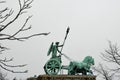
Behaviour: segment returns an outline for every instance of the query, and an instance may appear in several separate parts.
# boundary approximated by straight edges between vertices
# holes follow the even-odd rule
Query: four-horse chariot
[[[68,75],[75,75],[79,73],[82,73],[82,75],[85,75],[89,74],[87,73],[92,74],[92,70],[91,72],[90,68],[93,64],[94,66],[94,59],[90,56],[86,56],[83,61],[79,62],[71,60],[69,57],[62,53],[62,50],[65,43],[65,41],[69,32],[69,26],[66,31],[66,33],[63,43],[63,45],[59,45],[59,42],[53,43],[53,41],[48,51],[48,54],[47,54],[49,57],[50,53],[52,53],[52,57],[48,60],[44,66],[44,70],[46,74],[51,75],[56,75],[62,70],[60,69],[64,69],[68,70]],[[66,66],[62,65],[62,61],[61,58],[62,54],[64,56],[69,60],[70,60],[70,62],[68,66]],[[61,48],[60,52],[59,49],[57,48],[61,47]],[[59,55],[56,54],[60,53],[59,54]]]
[[[82,75],[87,75],[87,73],[90,74],[92,74],[92,70],[91,72],[90,68],[93,64],[94,66],[94,59],[90,56],[86,56],[83,61],[79,62],[75,61],[72,61],[69,57],[62,53],[60,53],[57,57],[56,52],[55,54],[53,49],[57,46],[55,45],[54,47],[53,43],[52,43],[50,48],[48,52],[48,54],[49,56],[51,51],[52,52],[52,56],[46,63],[44,67],[44,70],[46,74],[51,75],[56,75],[63,69],[68,70],[68,75],[75,75],[79,73],[82,73]],[[68,66],[66,66],[62,65],[62,61],[61,58],[62,54],[64,56],[69,60],[70,60],[70,62]]]

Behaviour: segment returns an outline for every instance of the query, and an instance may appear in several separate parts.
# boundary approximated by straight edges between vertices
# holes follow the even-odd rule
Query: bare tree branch
[[[5,3],[5,1],[0,1],[0,3]]]
[[[7,74],[3,73],[0,69],[0,80],[9,80],[5,77],[7,77]]]
[[[7,71],[14,73],[27,73],[28,71],[29,70],[21,71],[16,71],[6,68],[0,64],[0,67]]]
[[[94,70],[100,75],[101,75],[104,80],[112,80],[112,76],[113,77],[115,73],[111,73],[108,68],[107,70],[105,67],[104,68],[102,64],[99,64],[99,67],[93,67],[93,71]]]
[[[5,56],[5,59],[0,59],[0,62],[8,62],[13,61],[13,58],[7,59]]]
[[[13,34],[12,35],[1,33],[0,34],[0,40],[7,40],[5,39],[11,40],[15,40],[22,41],[26,39],[28,39],[35,36],[43,35],[47,35],[50,33],[39,33],[27,36],[28,37],[15,37],[16,35],[23,31],[25,31],[31,29],[31,24],[30,27],[26,28],[25,27],[29,20],[32,16],[28,16],[28,17],[25,21],[22,27],[17,31]],[[21,3],[21,0],[18,0],[20,9],[18,13],[15,18],[10,21],[5,25],[0,25],[1,27],[0,28],[0,32],[4,30],[5,28],[6,30],[6,26],[7,27],[15,21],[17,20],[20,15],[26,12],[25,10],[29,9],[30,7],[31,9],[31,2],[32,4],[33,0],[24,0],[23,6]],[[11,9],[8,15],[7,13],[6,16],[2,17],[1,15],[2,20],[3,19],[0,23],[4,22],[7,18],[13,14],[13,10]],[[5,10],[1,10],[1,14],[8,10],[8,8],[3,9]]]
[[[105,49],[103,53],[101,53],[102,56],[101,57],[103,60],[111,63],[114,65],[115,65],[115,66],[111,68],[109,66],[109,69],[105,69],[105,67],[102,67],[104,66],[100,64],[99,66],[101,67],[98,69],[96,69],[97,72],[104,76],[105,80],[112,80],[111,76],[112,78],[115,74],[119,74],[120,72],[120,50],[118,46],[116,45],[118,44],[112,44],[112,42],[110,41],[108,41],[109,45],[107,49]]]
[[[13,13],[12,8],[9,12],[9,13],[3,16],[2,14],[7,11],[8,11],[8,8],[4,8],[6,9],[0,11],[0,23],[2,23],[6,21]],[[2,25],[0,29],[4,27],[4,25]]]
[[[3,51],[8,50],[8,48],[1,46],[1,43],[0,45],[0,53],[1,55]]]
[[[31,8],[31,3],[32,5],[33,0],[23,0],[23,2],[20,0],[18,0],[19,9],[16,15],[16,16],[13,17],[14,18],[9,18],[12,17],[13,14],[14,13],[16,12],[11,8],[5,7],[4,9],[0,10],[0,38],[1,42],[3,40],[12,40],[23,41],[27,39],[31,38],[35,36],[45,35],[45,36],[49,34],[50,33],[41,33],[31,34],[27,36],[20,36],[22,37],[16,36],[19,34],[26,31],[31,29],[31,24],[30,26],[26,28],[26,26],[28,22],[32,16],[28,16],[25,20],[25,21],[19,29],[12,34],[8,34],[4,32],[4,30],[16,21],[17,21],[19,17],[23,15],[23,14],[27,12],[27,10]],[[27,71],[28,70],[22,71],[16,71],[13,69],[10,68],[21,67],[27,66],[25,65],[27,64],[19,65],[9,65],[9,62],[13,61],[13,58],[8,59],[8,58],[5,57],[4,59],[0,59],[0,67],[5,70],[13,73],[26,73]],[[8,48],[1,46],[1,43],[0,46],[0,54],[4,53],[2,52],[4,51],[8,49]],[[5,1],[0,1],[0,5],[2,3],[5,3]]]
[[[109,40],[109,48],[104,51],[106,52],[102,53],[102,58],[106,61],[114,63],[120,66],[120,52],[118,46],[116,44],[112,44]]]
[[[0,63],[5,66],[8,67],[22,67],[26,66],[26,64],[22,65],[14,65],[16,66],[6,64],[6,62],[1,61]]]

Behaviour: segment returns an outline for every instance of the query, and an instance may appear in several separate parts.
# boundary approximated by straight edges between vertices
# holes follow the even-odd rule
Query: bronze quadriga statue
[[[41,75],[36,79],[39,80],[96,80],[96,76],[94,76],[92,70],[90,69],[93,64],[94,66],[94,59],[90,56],[86,56],[83,61],[80,62],[74,61],[67,56],[63,53],[62,54],[63,47],[65,43],[67,36],[69,32],[69,28],[67,28],[66,34],[62,45],[59,44],[59,42],[52,42],[48,51],[47,56],[52,55],[50,59],[46,62],[44,66],[44,70],[46,74],[45,75]],[[62,61],[61,58],[62,56],[66,57],[69,61],[70,62],[69,65],[65,66],[66,65],[62,65]],[[67,70],[67,74],[60,74],[63,72],[60,70]],[[61,50],[58,49],[61,47]],[[58,75],[59,74],[61,75]]]
[[[69,57],[62,53],[62,50],[65,43],[65,41],[69,32],[69,28],[67,28],[66,34],[62,45],[59,45],[59,42],[54,43],[53,41],[51,45],[50,46],[50,47],[48,51],[48,55],[47,53],[48,57],[52,52],[52,55],[50,59],[48,60],[44,66],[44,70],[46,74],[51,75],[56,75],[62,70],[60,69],[64,69],[68,70],[68,75],[76,75],[80,73],[82,73],[82,75],[92,75],[93,74],[91,70],[90,69],[91,66],[94,65],[94,59],[90,56],[86,56],[83,61],[80,62],[72,61]],[[62,54],[64,56],[69,60],[70,60],[70,62],[68,66],[66,66],[62,65],[62,61],[61,58]],[[61,47],[61,50],[57,49],[60,47]],[[58,54],[59,52],[59,56]]]

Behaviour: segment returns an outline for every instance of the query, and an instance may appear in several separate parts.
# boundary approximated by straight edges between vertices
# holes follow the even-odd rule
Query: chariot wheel
[[[51,59],[45,64],[44,69],[46,73],[47,74],[51,75],[55,75],[58,74],[59,70],[60,72],[61,66],[61,65],[59,61],[55,59]]]

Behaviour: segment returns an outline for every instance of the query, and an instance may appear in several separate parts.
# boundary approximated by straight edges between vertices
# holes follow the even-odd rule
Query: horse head
[[[89,64],[90,65],[94,65],[94,58],[93,58],[90,56],[86,56],[83,61],[85,63]]]

